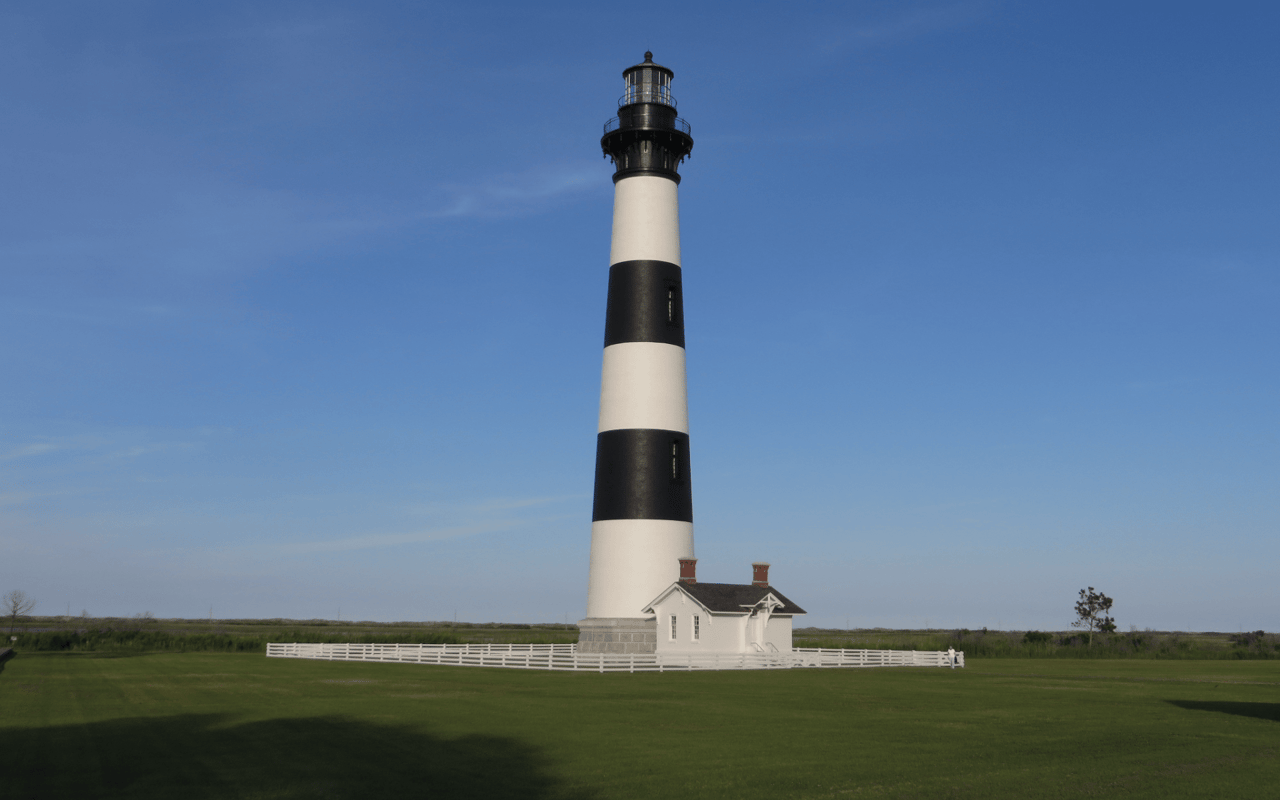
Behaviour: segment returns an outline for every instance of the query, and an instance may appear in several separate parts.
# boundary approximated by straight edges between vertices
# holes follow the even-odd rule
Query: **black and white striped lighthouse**
[[[694,557],[678,204],[679,165],[694,146],[688,124],[678,117],[670,86],[674,72],[653,62],[647,51],[644,62],[624,70],[625,89],[616,117],[605,124],[601,146],[614,165],[615,193],[597,446],[587,618],[580,623],[580,652],[653,652],[656,642],[656,623],[641,610],[679,577],[679,559]]]

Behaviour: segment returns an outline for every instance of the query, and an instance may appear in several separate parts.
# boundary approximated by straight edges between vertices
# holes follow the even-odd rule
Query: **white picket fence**
[[[381,662],[594,672],[652,672],[702,670],[785,669],[804,667],[835,668],[880,667],[964,667],[964,652],[956,652],[954,665],[946,651],[909,651],[802,648],[776,653],[685,655],[577,653],[577,644],[448,644],[268,643],[266,657],[350,661]]]

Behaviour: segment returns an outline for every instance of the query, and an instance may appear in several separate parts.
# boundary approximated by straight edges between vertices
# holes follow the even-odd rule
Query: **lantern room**
[[[672,96],[670,87],[673,76],[672,70],[652,62],[652,53],[647,51],[643,62],[627,69],[623,72],[625,83],[625,93],[619,100],[619,107],[640,103],[657,103],[673,107],[677,104]]]

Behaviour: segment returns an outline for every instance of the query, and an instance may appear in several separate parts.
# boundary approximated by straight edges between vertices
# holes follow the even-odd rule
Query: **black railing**
[[[644,90],[636,88],[629,90],[619,98],[618,104],[620,108],[626,105],[638,103],[655,103],[667,105],[673,108],[677,106],[676,100],[669,91],[651,90]]]
[[[604,124],[603,133],[607,134],[620,128],[620,121],[618,117],[613,117]],[[691,126],[683,118],[676,118],[674,122],[675,128],[687,135],[691,135]]]

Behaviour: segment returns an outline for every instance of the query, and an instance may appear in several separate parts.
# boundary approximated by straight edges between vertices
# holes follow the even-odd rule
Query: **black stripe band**
[[[598,433],[593,521],[621,519],[662,519],[692,522],[692,505],[689,472],[688,434],[672,431],[648,429],[619,429]]]
[[[685,347],[684,334],[681,277],[681,267],[668,262],[651,260],[635,260],[617,263],[610,267],[606,319],[605,346],[629,342],[657,342]]]

